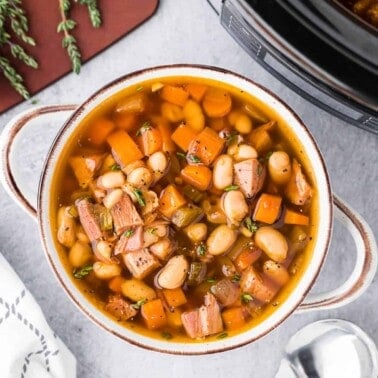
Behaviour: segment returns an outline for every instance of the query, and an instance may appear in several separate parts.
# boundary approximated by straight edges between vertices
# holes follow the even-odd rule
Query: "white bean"
[[[93,264],[93,271],[97,278],[101,279],[102,280],[108,280],[116,276],[117,276],[121,275],[122,269],[120,265],[118,264],[112,264],[106,263],[99,261],[98,261]]]
[[[264,262],[263,267],[263,272],[273,281],[280,286],[284,285],[289,281],[290,277],[288,272],[286,268],[282,265],[278,263],[271,260],[268,260]]]
[[[290,180],[291,174],[291,164],[289,155],[283,151],[277,151],[273,152],[268,161],[268,168],[269,174],[271,178],[274,183],[280,185],[284,185]]]
[[[188,262],[183,255],[178,255],[171,258],[158,274],[157,277],[157,282],[160,287],[167,289],[174,289],[180,287],[185,281],[189,266]]]
[[[248,213],[249,209],[248,205],[243,194],[240,190],[231,190],[223,195],[222,202],[222,206],[225,213],[230,223],[238,226]]]
[[[117,188],[108,193],[103,199],[103,203],[104,205],[107,209],[111,209],[115,204],[119,202],[122,197],[124,192],[123,191],[122,189]]]
[[[288,244],[286,238],[277,230],[269,226],[265,226],[258,229],[255,234],[255,242],[258,247],[264,252],[273,260],[277,262],[281,262],[285,260],[287,256],[288,248]]]
[[[137,168],[144,167],[145,165],[143,161],[141,160],[137,160],[135,161],[130,163],[125,166],[122,170],[126,175],[130,174],[131,172]]]
[[[151,169],[152,172],[154,177],[153,181],[156,183],[159,179],[163,177],[167,170],[168,166],[168,159],[166,155],[163,151],[157,151],[150,156],[147,162],[147,166]]]
[[[129,175],[128,174],[127,180],[130,184],[137,188],[148,188],[152,182],[153,179],[151,171],[148,168],[142,167],[134,169]]]
[[[79,242],[85,243],[89,244],[90,242],[90,241],[82,225],[78,225],[76,228],[76,236]]]
[[[215,255],[220,255],[224,253],[229,249],[230,249],[233,244],[236,240],[237,236],[236,232],[226,225],[222,224],[213,230],[209,237],[207,241],[207,249],[210,254]]]
[[[58,212],[58,226],[57,237],[59,242],[63,245],[67,247],[72,247],[76,240],[76,223],[74,217],[70,215],[69,211],[71,206],[61,207]]]
[[[246,144],[242,144],[240,145],[239,145],[234,154],[234,159],[237,161],[241,161],[246,160],[252,158],[257,158],[258,156],[257,151],[251,146]]]
[[[236,118],[234,126],[237,131],[242,134],[249,134],[252,130],[252,122],[250,118],[245,114],[242,113]]]
[[[245,113],[239,110],[235,110],[229,114],[228,119],[231,125],[241,134],[249,134],[252,130],[252,122],[249,116]]]
[[[70,264],[75,268],[79,268],[87,264],[92,258],[93,254],[90,246],[91,245],[77,241],[71,248],[69,252],[68,257]]]
[[[100,240],[96,245],[95,247],[97,254],[99,258],[101,257],[105,259],[105,260],[109,260],[111,258],[111,254],[113,249],[113,247],[112,243],[102,240]]]
[[[218,157],[214,163],[213,172],[213,183],[216,188],[222,190],[228,186],[232,185],[233,179],[233,161],[232,157],[226,154],[223,154]]]
[[[103,189],[110,189],[118,187],[121,187],[125,182],[125,177],[122,171],[109,171],[103,175],[98,177],[97,182],[97,186]]]
[[[195,243],[198,242],[205,240],[207,235],[207,225],[204,223],[195,223],[188,226],[184,229],[184,231],[191,241]]]
[[[150,247],[150,252],[154,254],[157,257],[162,260],[166,259],[170,254],[174,251],[175,245],[171,240],[167,238],[163,238],[152,245]]]
[[[121,286],[121,290],[123,295],[129,298],[132,302],[137,302],[141,300],[151,300],[156,298],[156,294],[155,290],[142,281],[134,278],[132,278],[124,281]]]

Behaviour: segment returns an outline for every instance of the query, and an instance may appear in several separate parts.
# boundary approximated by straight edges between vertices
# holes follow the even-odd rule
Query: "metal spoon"
[[[281,362],[280,366],[275,378],[296,378],[300,377],[323,378],[332,378],[336,377],[351,378],[377,378],[378,374],[378,354],[376,346],[370,337],[358,327],[352,323],[347,321],[336,319],[328,319],[309,324],[297,332],[289,341],[285,349],[285,355]]]

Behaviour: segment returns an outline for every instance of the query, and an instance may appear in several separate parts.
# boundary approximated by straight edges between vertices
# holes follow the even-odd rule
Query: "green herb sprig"
[[[93,265],[87,265],[80,269],[75,269],[73,270],[73,274],[76,279],[81,279],[88,275],[93,269]]]
[[[28,66],[34,69],[38,69],[38,63],[34,57],[30,54],[27,48],[36,46],[36,42],[29,33],[29,23],[27,15],[22,5],[22,0],[0,0],[0,50],[0,70],[9,83],[23,98],[30,99],[30,94],[21,75],[14,67],[9,59],[3,55],[3,51],[9,51],[13,58],[19,60]],[[97,4],[97,0],[58,0],[58,4],[61,20],[57,27],[57,32],[63,34],[62,45],[66,50],[71,61],[72,69],[75,73],[79,73],[81,68],[81,53],[76,40],[72,33],[78,23],[69,17],[72,1],[80,5],[86,6],[91,23],[94,28],[100,27],[102,23],[101,14]],[[19,42],[23,42],[26,46],[21,46]]]
[[[88,9],[89,18],[90,18],[92,26],[96,28],[100,27],[102,23],[101,16],[101,14],[98,8],[97,4],[97,0],[76,0],[74,1],[80,3],[78,4],[86,5]]]
[[[13,57],[21,61],[26,65],[34,69],[38,68],[38,63],[17,41],[21,41],[30,46],[35,46],[36,44],[34,39],[28,34],[29,30],[29,26],[25,11],[21,6],[21,0],[5,1],[7,0],[0,0],[0,48],[8,49]],[[30,98],[30,94],[24,84],[24,81],[22,77],[12,65],[9,59],[8,59],[0,54],[0,70],[13,88],[22,96],[26,99]]]
[[[62,47],[66,49],[72,65],[72,69],[76,74],[80,74],[81,64],[81,54],[79,49],[75,37],[70,33],[76,26],[76,22],[69,18],[69,14],[71,7],[70,0],[59,0],[59,6],[61,18],[62,21],[58,24],[57,29],[57,33],[63,33]]]

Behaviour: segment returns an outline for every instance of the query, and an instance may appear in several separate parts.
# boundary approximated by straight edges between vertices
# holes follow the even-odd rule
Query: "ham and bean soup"
[[[175,341],[194,342],[228,337],[256,325],[275,310],[295,287],[311,256],[312,239],[316,237],[316,190],[310,164],[306,159],[299,143],[289,132],[283,121],[251,95],[217,82],[181,77],[142,83],[114,96],[101,105],[84,120],[66,148],[60,163],[60,176],[55,178],[54,226],[59,251],[69,273],[82,292],[107,315],[142,334]]]

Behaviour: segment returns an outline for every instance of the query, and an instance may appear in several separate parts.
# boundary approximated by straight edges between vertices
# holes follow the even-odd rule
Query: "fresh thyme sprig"
[[[76,74],[80,74],[81,64],[81,54],[76,41],[75,37],[70,33],[76,26],[76,22],[69,18],[69,12],[71,8],[70,0],[59,0],[59,7],[62,21],[58,24],[57,31],[59,33],[63,32],[62,47],[66,49],[72,65],[72,69]]]
[[[27,18],[24,10],[21,6],[21,0],[14,0],[10,1],[4,0],[0,0],[0,47],[4,47],[9,49],[13,57],[21,61],[25,64],[35,69],[38,67],[38,63],[31,55],[26,52],[24,48],[17,43],[13,38],[17,38],[27,44],[35,47],[35,41],[32,37],[28,35],[29,28]],[[0,54],[0,70],[13,88],[22,96],[26,99],[30,98],[30,94],[24,84],[23,78],[12,65],[8,59]],[[10,34],[13,33],[14,37]]]
[[[24,85],[23,83],[23,79],[19,73],[11,66],[11,64],[7,58],[3,57],[0,56],[0,71],[2,71],[4,76],[9,82],[12,87],[22,96],[26,99],[30,99],[30,94],[27,89]]]
[[[26,99],[30,98],[30,95],[22,77],[12,65],[12,62],[2,53],[7,49],[14,58],[35,69],[38,68],[38,62],[28,53],[26,48],[18,43],[17,39],[28,45],[35,46],[36,42],[29,34],[29,25],[27,16],[22,6],[22,0],[0,0],[0,49],[0,70],[15,90]],[[78,74],[81,68],[81,53],[77,43],[76,39],[72,33],[76,26],[76,21],[69,17],[72,2],[82,5],[87,7],[92,26],[96,28],[100,27],[102,23],[101,14],[97,4],[97,0],[58,0],[61,21],[57,27],[57,32],[63,34],[62,43],[63,48],[67,50],[67,53],[70,59],[73,71]]]
[[[74,0],[80,4],[85,5],[86,5],[88,9],[88,13],[93,27],[97,28],[101,26],[102,21],[101,19],[101,15],[97,5],[97,1],[95,0]]]

